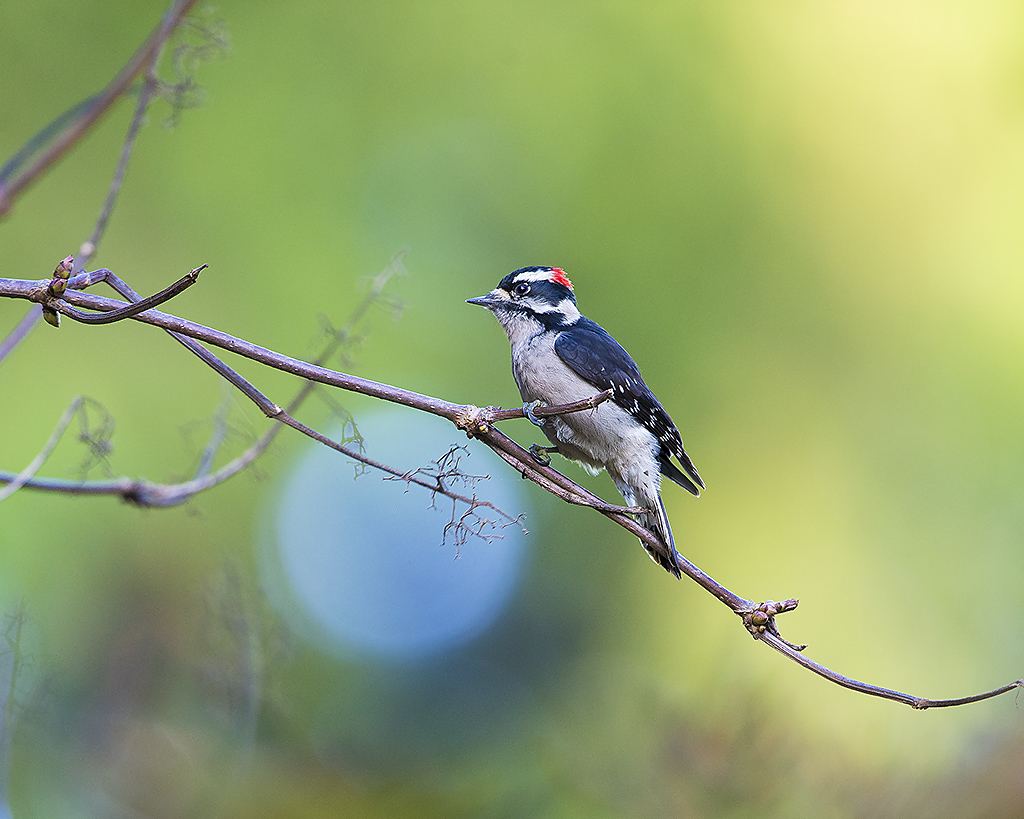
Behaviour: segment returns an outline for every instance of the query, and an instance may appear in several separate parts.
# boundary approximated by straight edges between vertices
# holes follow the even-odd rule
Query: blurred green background
[[[665,495],[681,552],[746,598],[802,598],[782,632],[842,673],[928,697],[952,697],[992,688],[1024,673],[1024,306],[1024,9],[1017,3],[620,2],[224,3],[199,18],[226,22],[232,49],[198,70],[207,100],[167,130],[168,105],[155,105],[96,261],[151,293],[203,262],[211,267],[169,310],[294,356],[316,355],[322,314],[340,324],[366,292],[367,280],[404,247],[406,275],[387,285],[404,310],[372,309],[346,369],[454,401],[515,405],[506,339],[486,313],[463,304],[519,265],[558,264],[574,279],[581,308],[624,343],[677,423],[709,489],[699,502],[670,486]],[[0,505],[0,593],[7,627],[24,606],[8,801],[15,816],[816,817],[1018,817],[1024,810],[1024,722],[1012,698],[924,713],[833,687],[749,639],[730,612],[689,582],[672,582],[624,531],[527,485],[531,554],[505,614],[477,640],[422,660],[377,660],[326,647],[269,601],[261,562],[272,510],[307,442],[286,432],[254,469],[172,511],[139,510],[110,499],[68,499],[22,491]],[[66,322],[59,332],[42,325],[0,368],[0,469],[19,470],[33,458],[76,393],[98,400],[116,421],[112,474],[175,481],[194,471],[225,392],[214,375],[159,332],[130,322],[94,329]],[[0,156],[9,156],[50,119],[105,84],[157,22],[164,4],[7,3],[0,18]],[[91,233],[133,106],[126,100],[0,224],[0,276],[42,279]],[[236,399],[226,458],[267,427],[264,418]],[[71,434],[42,473],[74,478],[87,453]],[[241,362],[238,368],[279,403],[296,388],[288,377]],[[0,334],[24,316],[25,302],[0,301]],[[315,402],[301,418],[330,425],[328,407]],[[523,444],[536,439],[528,423],[505,426]],[[612,500],[618,496],[603,476],[585,483]],[[373,406],[335,395],[357,418]],[[405,500],[420,510],[430,499],[412,489]]]

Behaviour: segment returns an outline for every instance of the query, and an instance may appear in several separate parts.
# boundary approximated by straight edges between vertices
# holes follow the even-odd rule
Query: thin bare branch
[[[213,432],[203,449],[196,471],[195,477],[200,478],[209,474],[212,469],[215,457],[227,438],[229,426],[227,420],[233,401],[233,393],[229,391],[228,385],[224,384],[224,396],[215,415]]]
[[[159,52],[156,52],[145,69],[145,79],[141,88],[130,125],[123,141],[118,161],[107,194],[90,238],[82,246],[78,260],[81,270],[85,269],[98,248],[121,190],[131,156],[148,108],[157,87],[153,69]]]
[[[81,323],[96,325],[113,323],[133,316],[150,308],[155,307],[168,301],[196,283],[200,272],[209,265],[205,264],[194,269],[168,287],[151,296],[139,300],[120,309],[96,313],[88,313],[73,309],[64,309],[64,314]]]
[[[242,392],[259,407],[269,417],[273,417],[281,408],[264,395],[254,386],[203,346],[190,338],[168,331],[170,335]],[[130,302],[138,302],[141,298],[137,292],[110,270],[104,268],[73,276],[67,284],[69,290],[84,288],[100,283],[105,283]]]
[[[418,470],[404,472],[388,465],[370,458],[364,454],[331,439],[299,422],[283,411],[277,420],[297,430],[316,441],[350,458],[405,482],[415,484],[429,490],[466,504],[473,510],[478,507],[487,507],[511,523],[519,523],[519,518],[511,515],[490,502],[456,492],[446,485],[436,476],[426,476]]]
[[[107,111],[130,87],[135,78],[156,60],[167,39],[198,0],[176,0],[157,27],[121,70],[102,91],[89,100],[80,116],[75,117],[68,126],[50,145],[31,167],[9,184],[0,182],[0,219],[8,213],[16,198],[80,141],[83,137]]]
[[[29,481],[38,471],[50,456],[62,437],[71,421],[82,405],[82,396],[76,396],[70,403],[62,415],[49,439],[40,451],[26,467],[22,472],[13,477],[0,491],[0,502],[11,496]]]
[[[6,358],[31,331],[37,324],[42,315],[40,310],[30,309],[15,328],[4,338],[0,342],[0,363],[2,363]]]
[[[1024,679],[1018,680],[987,692],[960,698],[937,700],[918,697],[894,690],[862,682],[838,673],[810,659],[777,635],[766,632],[756,637],[805,668],[838,685],[864,694],[894,701],[907,705],[917,710],[965,705],[985,700],[1016,690],[1024,688]]]
[[[384,480],[403,481],[407,484],[417,483],[420,476],[436,485],[431,490],[431,507],[435,508],[436,495],[441,494],[453,500],[450,520],[443,529],[442,543],[446,543],[450,534],[454,537],[457,557],[459,548],[470,535],[489,541],[503,536],[492,533],[494,529],[515,525],[525,534],[529,533],[522,521],[524,515],[514,517],[487,501],[479,499],[475,494],[468,500],[452,490],[452,484],[462,483],[474,491],[479,481],[489,480],[490,475],[474,475],[463,472],[460,466],[462,454],[469,454],[464,446],[452,445],[445,454],[427,466],[399,475],[387,475]],[[501,524],[479,513],[481,507],[490,508],[506,520]],[[460,514],[455,500],[462,500],[468,507]],[[491,532],[485,533],[485,527],[490,527]]]
[[[611,398],[614,392],[612,388],[591,397],[569,404],[556,406],[539,406],[531,410],[536,417],[546,417],[582,411],[595,408]],[[502,409],[488,408],[492,410],[489,421],[495,422],[527,417],[523,408]]]

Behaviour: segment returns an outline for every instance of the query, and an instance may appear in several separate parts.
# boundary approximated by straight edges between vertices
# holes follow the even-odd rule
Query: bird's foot
[[[544,446],[537,444],[532,444],[529,448],[529,452],[536,462],[542,466],[546,466],[550,465],[551,460],[548,453],[553,452],[557,452],[557,447],[553,446]]]
[[[533,410],[540,406],[547,406],[547,404],[541,400],[537,400],[532,402],[524,403],[523,410],[525,417],[538,427],[543,427],[543,421],[534,414]]]

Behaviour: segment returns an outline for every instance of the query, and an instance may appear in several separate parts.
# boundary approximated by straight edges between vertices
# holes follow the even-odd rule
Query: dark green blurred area
[[[227,3],[199,19],[226,21],[232,50],[199,70],[207,101],[166,130],[167,105],[154,106],[97,262],[147,294],[202,264],[211,266],[168,310],[294,356],[316,355],[320,314],[342,323],[377,272],[404,246],[407,275],[388,284],[404,312],[371,311],[349,370],[457,402],[515,405],[506,340],[486,314],[463,304],[519,265],[559,264],[575,281],[580,307],[626,345],[676,421],[709,489],[698,502],[669,486],[665,495],[681,552],[746,598],[802,598],[780,625],[815,658],[848,675],[931,698],[954,697],[995,687],[1022,675],[1024,598],[1024,242],[1024,10],[1015,5],[654,3],[311,3]],[[834,687],[751,641],[728,611],[692,584],[660,573],[626,532],[532,490],[534,560],[512,607],[498,625],[470,646],[411,666],[348,661],[320,652],[280,622],[262,592],[253,549],[288,468],[307,442],[286,433],[256,467],[177,510],[141,511],[116,502],[19,493],[0,505],[0,593],[5,611],[27,610],[9,793],[14,816],[1015,817],[1024,812],[1024,729],[1012,698],[923,714]],[[33,458],[76,393],[92,396],[115,418],[113,474],[173,482],[194,471],[225,393],[213,374],[159,332],[129,322],[93,329],[67,322],[58,332],[42,325],[0,367],[0,469],[19,470]],[[0,26],[0,159],[12,154],[45,123],[107,82],[156,23],[165,6],[145,3],[7,4]],[[0,276],[42,279],[90,234],[132,112],[127,100],[0,223]],[[225,459],[267,424],[238,398]],[[241,362],[239,370],[280,403],[297,387],[286,376]],[[70,436],[42,473],[70,479],[87,454]],[[0,335],[22,319],[26,303],[0,300]],[[321,403],[301,415],[314,426],[328,417]],[[527,444],[533,431],[513,421],[506,430]],[[605,477],[586,483],[615,500]]]

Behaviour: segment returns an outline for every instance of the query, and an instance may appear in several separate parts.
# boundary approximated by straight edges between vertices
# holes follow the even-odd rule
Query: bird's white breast
[[[660,474],[655,455],[659,448],[655,436],[637,423],[624,409],[609,400],[592,409],[553,417],[544,425],[544,432],[564,456],[580,463],[593,472],[606,468],[617,484],[629,475],[634,482],[647,474],[646,481],[660,483]],[[563,362],[554,349],[555,333],[543,332],[514,340],[511,332],[513,372],[524,402],[540,400],[549,405],[566,404],[594,396],[599,390],[581,378]]]

